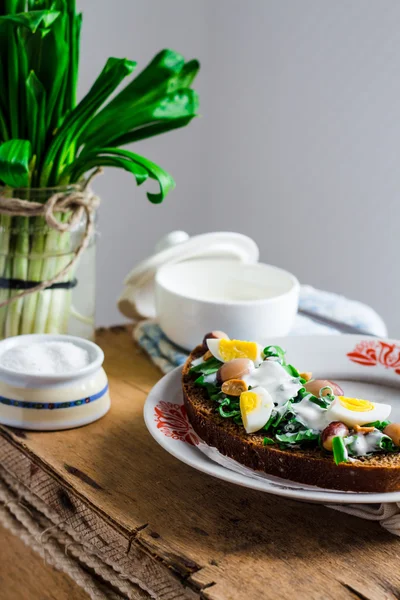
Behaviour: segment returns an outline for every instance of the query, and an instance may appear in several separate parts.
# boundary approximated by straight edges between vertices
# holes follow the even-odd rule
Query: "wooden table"
[[[235,486],[218,480],[196,471],[174,459],[155,443],[144,426],[142,411],[147,393],[161,375],[132,342],[128,329],[118,327],[99,331],[97,341],[105,352],[112,398],[112,409],[105,418],[85,428],[57,433],[19,432],[2,426],[0,433],[0,463],[61,516],[79,535],[97,546],[99,554],[119,564],[126,577],[134,578],[138,586],[138,598],[234,600],[271,599],[375,599],[400,599],[400,540],[384,531],[379,525],[335,512],[322,506],[296,502]],[[0,598],[12,598],[10,583],[2,570],[5,561],[0,560]],[[26,560],[31,561],[30,551],[26,549]],[[63,598],[61,591],[50,597]]]

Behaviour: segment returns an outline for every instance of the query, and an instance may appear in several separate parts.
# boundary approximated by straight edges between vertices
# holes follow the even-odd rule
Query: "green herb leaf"
[[[137,185],[140,185],[146,181],[149,176],[148,171],[138,164],[120,156],[109,154],[102,155],[101,153],[91,155],[75,161],[60,175],[59,184],[66,184],[72,181],[78,181],[89,170],[100,166],[113,167],[125,170],[134,175]]]
[[[121,135],[113,139],[112,144],[116,146],[123,146],[130,143],[139,141],[177,129],[188,125],[195,115],[190,117],[176,118],[173,120],[169,120],[165,122],[159,122],[141,126],[136,128],[129,132]]]
[[[373,427],[382,431],[385,427],[391,423],[392,422],[385,420],[387,421],[375,421],[371,423],[368,423],[363,426],[367,427]]]
[[[20,12],[22,12],[25,8],[25,0],[2,0],[4,1],[0,3],[0,14],[3,15],[10,14],[14,14]],[[33,0],[28,0],[31,1]]]
[[[33,154],[39,157],[41,157],[44,148],[45,140],[43,133],[45,129],[46,103],[46,94],[43,86],[32,70],[26,82],[26,93],[27,109],[30,117],[28,121],[28,126],[29,136],[31,141]]]
[[[0,179],[7,185],[13,187],[27,187],[29,184],[29,165],[32,153],[31,143],[26,140],[13,139],[3,143],[0,147]]]
[[[55,20],[59,17],[60,13],[59,11],[53,11],[49,10],[37,11],[33,10],[33,11],[23,13],[6,15],[0,17],[0,28],[5,24],[12,24],[27,28],[33,33],[35,33],[39,27],[45,30],[50,27]]]
[[[85,132],[84,141],[91,146],[97,146],[104,145],[104,137],[112,128],[113,123],[118,122],[120,131],[124,135],[135,127],[149,125],[155,118],[149,116],[167,95],[190,86],[199,69],[199,61],[189,61],[186,65],[183,56],[171,50],[164,50],[156,55],[147,67],[110,102],[98,114],[88,126]],[[190,115],[194,116],[198,107],[193,105]],[[122,128],[121,118],[125,120]],[[173,118],[180,118],[176,113]],[[197,102],[193,95],[192,101]],[[138,121],[137,115],[141,115]]]
[[[390,437],[382,433],[382,437],[378,440],[378,447],[383,450],[386,451],[392,452],[396,452],[400,450],[400,448],[395,445]]]
[[[175,183],[172,177],[160,167],[146,158],[126,150],[114,149],[114,153],[118,155],[124,156],[132,161],[136,165],[147,171],[149,177],[158,182],[161,191],[157,194],[147,193],[148,199],[153,203],[160,203],[169,192],[175,187]]]
[[[283,365],[285,362],[285,350],[279,346],[275,346],[271,345],[264,348],[263,353],[266,358],[269,358],[274,357],[279,358],[280,361]]]
[[[299,378],[300,376],[298,371],[293,365],[289,364],[284,364],[282,365],[285,369],[291,376],[295,378]]]
[[[210,399],[216,402],[218,402],[222,401],[226,397],[224,393],[220,391],[217,392],[210,395]],[[218,387],[217,389],[219,389]]]
[[[60,127],[62,119],[67,111],[71,111],[75,105],[70,98],[66,100],[68,81],[71,76],[71,72],[75,70],[76,79],[78,66],[70,63],[70,49],[79,44],[79,37],[68,39],[70,27],[69,21],[77,19],[75,15],[62,14],[54,23],[48,33],[44,38],[37,33],[28,37],[26,41],[26,49],[29,59],[29,70],[33,71],[45,90],[46,98],[46,109],[45,113],[46,123],[41,133],[45,139],[49,140],[48,131],[52,132]]]
[[[275,440],[269,437],[264,437],[263,440],[263,445],[271,445],[276,443]]]
[[[274,410],[274,417],[271,423],[271,427],[275,429],[280,425],[283,420],[287,417],[289,413],[292,414],[291,408],[292,404],[290,400],[287,401],[287,402],[280,407]]]
[[[328,398],[328,396],[331,400],[331,402],[334,398],[333,390],[331,386],[325,386],[321,388],[319,392],[320,397]],[[328,394],[324,395],[324,392],[327,391],[328,389]]]
[[[348,454],[345,443],[342,437],[336,435],[332,440],[332,448],[334,460],[337,465],[343,462],[348,462]]]
[[[104,126],[98,125],[95,131],[90,137],[86,131],[81,136],[80,143],[85,144],[85,148],[99,147],[105,145],[119,146],[171,130],[185,125],[197,115],[199,102],[197,91],[184,89],[165,96],[152,104],[141,105],[138,109],[134,110],[121,107],[115,115],[112,121],[104,122]],[[95,117],[94,121],[99,120]]]
[[[206,388],[207,392],[208,393],[210,397],[217,394],[219,392],[219,388],[214,384],[216,383],[208,382],[206,381],[204,375],[202,375],[195,380],[195,384],[200,386]]]
[[[275,418],[276,418],[276,414],[273,410],[267,422],[262,429],[265,431],[267,431],[272,428],[272,424]]]
[[[201,373],[205,375],[213,374],[218,371],[220,367],[223,363],[214,358],[209,359],[209,360],[199,364],[199,365],[190,368],[190,373]]]
[[[327,409],[330,405],[332,400],[329,400],[328,397],[317,397],[311,394],[309,396],[305,396],[309,399],[309,401],[317,405],[321,408],[323,409]]]
[[[307,442],[316,440],[319,438],[319,434],[315,432],[315,431],[311,429],[306,429],[308,430],[304,430],[292,433],[284,433],[276,434],[276,439],[281,442],[288,444],[296,444],[302,442]]]
[[[61,176],[61,181],[78,180],[87,170],[87,165],[98,165],[119,166],[130,171],[134,174],[139,185],[148,178],[154,179],[158,182],[160,189],[159,194],[147,193],[149,200],[154,203],[160,203],[171,189],[175,188],[175,183],[172,177],[160,167],[143,157],[126,150],[115,148],[105,148],[101,149],[96,149],[82,154],[72,163],[65,169]]]
[[[10,26],[6,31],[5,37],[7,48],[6,52],[7,60],[7,71],[8,75],[7,80],[8,104],[9,123],[9,130],[13,138],[18,138],[20,134],[19,109],[20,109],[21,99],[19,94],[20,82],[19,64],[20,64],[17,32]]]
[[[234,405],[231,407],[231,401],[232,402],[230,398],[225,398],[220,404],[218,408],[219,413],[222,417],[226,418],[230,418],[238,416],[241,414],[240,409],[239,409]],[[226,411],[225,412],[224,407],[231,408],[231,410],[230,411]]]
[[[293,403],[297,403],[302,401],[301,400],[310,395],[310,391],[309,393],[305,388],[301,388],[295,397],[291,399]]]
[[[109,96],[118,86],[124,78],[132,72],[137,63],[125,59],[109,58],[104,68],[88,93],[64,121],[50,146],[45,159],[41,181],[41,185],[52,185],[70,163],[71,147],[75,153],[77,140],[82,131],[86,128],[88,121],[92,116],[102,105]]]

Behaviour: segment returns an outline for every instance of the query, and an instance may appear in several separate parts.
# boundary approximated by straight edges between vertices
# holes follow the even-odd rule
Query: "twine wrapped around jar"
[[[47,289],[64,277],[77,262],[87,247],[95,226],[95,213],[101,200],[95,195],[87,192],[88,184],[103,170],[99,168],[89,177],[81,191],[66,192],[59,192],[52,195],[44,204],[37,202],[0,196],[0,214],[12,217],[43,217],[50,228],[59,232],[71,232],[86,214],[86,223],[84,235],[72,258],[66,266],[52,277],[35,285],[30,286],[19,293],[8,298],[0,303],[0,309],[28,295]],[[70,213],[67,221],[61,222],[55,217],[55,213]]]

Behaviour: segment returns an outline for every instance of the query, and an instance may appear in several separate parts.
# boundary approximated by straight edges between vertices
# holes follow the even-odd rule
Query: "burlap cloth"
[[[83,543],[76,531],[65,525],[59,515],[33,494],[0,466],[0,524],[14,534],[20,537],[24,543],[38,553],[47,564],[68,575],[82,588],[86,591],[90,598],[98,600],[119,600],[123,598],[140,599],[151,598],[150,594],[143,590],[126,575],[121,572],[121,568],[114,564],[107,564],[87,542]]]

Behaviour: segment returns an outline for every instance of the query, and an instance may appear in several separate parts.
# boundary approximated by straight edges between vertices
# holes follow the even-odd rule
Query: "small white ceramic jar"
[[[9,426],[33,430],[60,430],[82,426],[92,422],[105,415],[110,407],[110,400],[107,376],[102,366],[104,359],[104,353],[96,344],[81,338],[65,335],[37,335],[20,336],[6,339],[0,342],[0,423]],[[70,342],[85,350],[89,356],[89,364],[75,371],[58,374],[23,373],[8,369],[1,364],[1,355],[9,349],[18,345],[25,345],[30,342]]]
[[[269,337],[284,336],[288,334],[292,326],[298,308],[299,290],[299,283],[295,276],[284,270],[274,266],[261,263],[250,264],[240,263],[235,260],[215,258],[211,259],[196,259],[163,266],[158,270],[155,280],[156,309],[160,325],[165,334],[174,342],[186,350],[190,350],[200,343],[207,332],[215,330],[223,330],[230,338],[254,340],[267,343]]]

